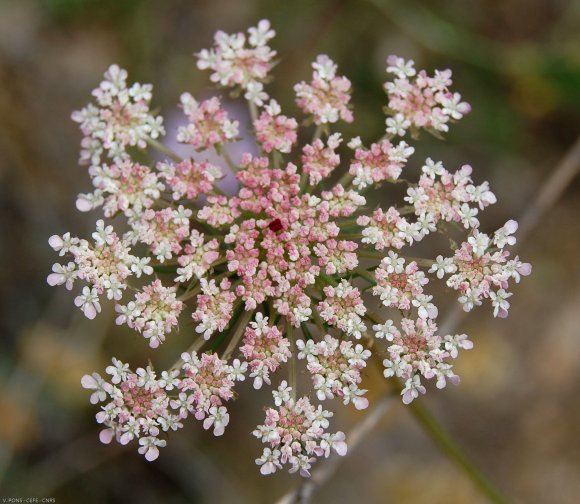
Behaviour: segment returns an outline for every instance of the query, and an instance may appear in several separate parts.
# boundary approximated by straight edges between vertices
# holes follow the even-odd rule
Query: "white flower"
[[[394,336],[398,333],[398,331],[392,320],[387,320],[384,324],[380,325],[373,325],[373,329],[377,338],[384,338],[388,341],[392,341]]]
[[[458,93],[454,93],[448,96],[446,95],[441,98],[441,102],[443,106],[442,112],[456,120],[461,119],[464,115],[470,111],[470,107],[468,103],[459,101],[461,100],[461,95]]]
[[[358,136],[353,138],[348,142],[347,147],[353,150],[354,150],[361,147],[362,146],[362,142],[360,136]]]
[[[400,162],[404,163],[415,151],[414,147],[410,146],[405,142],[401,141],[396,147],[392,148],[389,154],[389,159],[396,162]]]
[[[245,381],[245,373],[247,372],[248,364],[247,362],[242,362],[238,359],[234,359],[231,365],[231,378],[236,381]]]
[[[427,158],[425,164],[422,168],[423,173],[434,179],[436,175],[437,176],[441,176],[445,171],[444,166],[443,168],[442,162],[434,162],[431,158]]]
[[[501,289],[496,292],[490,292],[490,297],[492,301],[492,305],[494,308],[494,317],[498,317],[503,318],[507,317],[508,311],[511,304],[506,300],[513,295],[511,293],[507,292],[503,289]]]
[[[263,91],[263,83],[255,81],[250,81],[246,88],[246,92],[244,96],[247,100],[253,103],[258,106],[262,106],[264,102],[269,96]]]
[[[393,273],[398,274],[402,273],[404,269],[405,259],[400,257],[394,251],[389,251],[388,256],[382,259],[381,263],[381,267],[388,273],[392,274]]]
[[[148,437],[144,437],[139,439],[139,443],[141,446],[138,450],[139,453],[144,455],[147,461],[151,462],[158,458],[159,454],[159,450],[158,447],[166,447],[166,440],[160,440],[155,437],[150,436]]]
[[[405,118],[400,112],[393,117],[388,117],[385,122],[386,122],[386,131],[389,135],[396,136],[404,136],[407,130],[411,125],[410,121]]]
[[[414,375],[414,376],[406,380],[404,389],[401,392],[403,399],[404,404],[409,404],[421,394],[426,394],[426,389],[421,383],[419,375]]]
[[[90,289],[87,285],[82,289],[82,294],[76,297],[74,301],[75,305],[81,309],[86,317],[93,320],[96,316],[96,314],[101,312],[101,308],[97,291],[95,288]]]
[[[469,237],[467,241],[472,247],[474,254],[480,257],[484,255],[486,251],[489,246],[490,242],[489,236],[476,230],[473,235]]]
[[[411,301],[413,305],[418,308],[418,314],[420,318],[425,319],[435,319],[438,314],[438,309],[431,301],[434,297],[431,295],[427,295],[421,294]]]
[[[56,263],[52,266],[53,273],[49,274],[47,278],[47,283],[51,286],[53,286],[65,284],[66,290],[72,290],[74,282],[78,275],[78,273],[76,270],[76,266],[74,262],[69,262],[66,266]]]
[[[219,436],[223,435],[224,431],[229,422],[229,415],[226,408],[222,406],[218,407],[213,406],[209,410],[209,416],[204,419],[203,426],[205,430],[209,429],[213,425],[214,428],[213,433],[215,436]]]
[[[256,336],[261,336],[263,332],[264,329],[268,328],[268,317],[264,317],[262,313],[258,312],[255,317],[255,321],[250,322],[250,326],[255,330]]]
[[[94,373],[91,375],[84,375],[81,380],[81,384],[83,388],[96,391],[91,394],[90,400],[91,404],[96,404],[99,402],[105,401],[108,395],[113,391],[113,387],[108,383],[102,379],[98,373]]]
[[[280,406],[290,400],[290,393],[292,389],[285,380],[283,380],[277,390],[271,392],[274,398],[274,402],[276,406]]]
[[[403,58],[392,55],[388,57],[387,62],[386,72],[395,74],[399,78],[403,79],[407,77],[411,77],[415,75],[416,71],[414,67],[414,61],[412,60],[405,61]]]
[[[516,238],[512,235],[517,231],[518,227],[518,223],[514,220],[509,220],[503,227],[499,229],[494,233],[493,242],[498,248],[503,248],[507,245],[513,246],[516,242]]]
[[[114,384],[118,384],[125,380],[129,372],[129,365],[124,363],[114,357],[112,360],[113,365],[108,366],[105,370],[112,377],[110,381]]]
[[[336,74],[337,66],[327,55],[318,55],[316,61],[312,63],[312,66],[320,78],[324,80],[330,81],[334,78]]]
[[[272,450],[265,446],[262,456],[255,461],[258,466],[260,466],[260,473],[263,475],[267,475],[275,473],[277,469],[283,469],[279,461],[280,456],[280,452],[278,449]]]
[[[457,271],[457,267],[454,263],[453,258],[444,258],[442,255],[438,255],[434,263],[429,270],[429,273],[436,273],[437,278],[442,279],[446,273],[454,273]]]

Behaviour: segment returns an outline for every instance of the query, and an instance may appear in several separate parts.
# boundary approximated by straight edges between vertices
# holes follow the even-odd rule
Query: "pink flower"
[[[348,106],[350,101],[351,83],[346,77],[336,75],[336,66],[328,56],[320,54],[312,65],[314,69],[312,80],[309,84],[302,82],[293,86],[297,96],[296,103],[305,113],[312,116],[315,124],[335,123],[340,119],[349,123],[353,121],[353,115]]]
[[[283,115],[279,103],[269,98],[267,86],[276,54],[268,45],[275,33],[266,19],[242,34],[215,33],[213,47],[198,53],[197,67],[210,70],[210,80],[247,100],[253,128],[246,131],[230,117],[219,96],[199,101],[187,92],[180,96],[187,123],[177,130],[177,140],[198,150],[194,157],[184,159],[154,139],[164,133],[161,118],[150,111],[151,85],[126,85],[127,73],[113,64],[93,94],[97,102],[72,115],[82,129],[81,162],[88,163],[93,190],[77,198],[78,211],[101,210],[116,226],[99,218],[90,241],[65,234],[51,236],[48,243],[63,260],[53,265],[46,283],[79,289],[73,303],[90,319],[97,317],[107,299],[115,302],[118,324],[125,324],[142,335],[155,349],[177,328],[182,311],[192,318],[179,329],[187,352],[158,377],[151,365],[134,371],[116,358],[106,369],[107,380],[95,373],[82,376],[81,385],[90,391],[90,403],[102,405],[96,416],[102,443],[135,444],[148,462],[158,458],[167,434],[192,416],[216,436],[222,436],[230,422],[229,402],[236,397],[235,383],[250,376],[255,390],[271,384],[275,373],[289,373],[273,393],[274,407],[266,408],[264,422],[252,433],[266,445],[256,463],[265,476],[284,468],[308,477],[315,459],[348,452],[343,432],[329,433],[331,412],[310,402],[314,392],[320,401],[337,398],[361,411],[370,404],[361,385],[371,351],[383,356],[384,376],[403,380],[402,401],[407,404],[426,392],[425,380],[434,379],[438,389],[459,381],[451,361],[474,346],[465,334],[441,335],[437,325],[439,299],[445,289],[426,290],[429,281],[444,281],[456,294],[465,312],[489,302],[495,317],[507,317],[513,293],[509,287],[531,273],[531,265],[509,254],[518,226],[512,219],[490,235],[480,229],[480,213],[497,201],[487,182],[475,184],[472,166],[465,164],[454,172],[427,157],[417,180],[403,173],[416,147],[401,139],[408,133],[416,141],[421,128],[439,136],[471,109],[451,88],[451,70],[436,71],[430,76],[411,62],[391,55],[386,70],[394,78],[385,85],[388,101],[385,135],[365,144],[353,130],[344,150],[341,134],[331,129],[337,121],[353,122],[350,80],[337,74],[337,65],[326,55],[317,56],[311,82],[295,84],[297,106],[307,115],[304,125],[317,124],[312,141],[298,145],[304,137],[295,118]],[[157,148],[167,160],[155,164],[131,159],[136,149]],[[397,185],[388,200],[362,195],[385,184]],[[295,385],[307,371],[313,387],[297,400]],[[388,320],[378,322],[369,293],[379,298]],[[229,188],[217,186],[225,173],[221,167],[228,166]],[[225,147],[231,143],[259,154]],[[446,244],[449,237],[450,251],[438,250]]]
[[[176,299],[176,289],[172,287],[167,288],[162,285],[161,281],[157,279],[137,293],[134,300],[125,305],[116,305],[116,311],[120,314],[115,321],[118,325],[126,323],[131,328],[141,333],[149,340],[149,344],[152,348],[156,348],[165,341],[167,335],[177,324],[177,319],[183,308],[183,303]]]
[[[328,177],[332,172],[340,163],[340,156],[335,152],[342,141],[340,133],[335,133],[328,138],[326,148],[320,139],[316,139],[312,144],[308,144],[303,147],[303,151],[302,160],[304,173],[309,174],[309,181],[310,185],[315,186],[322,180]]]
[[[383,361],[385,377],[397,376],[405,380],[405,386],[402,392],[403,402],[407,404],[427,391],[421,383],[421,377],[428,379],[437,378],[437,388],[445,388],[447,379],[454,384],[459,383],[459,378],[452,370],[452,365],[447,362],[449,358],[457,357],[459,348],[468,349],[473,348],[472,344],[465,335],[448,336],[442,337],[437,334],[437,325],[429,319],[425,320],[420,318],[415,321],[403,318],[401,322],[402,333],[392,325],[389,340],[393,343],[388,347],[389,357]]]
[[[396,136],[403,136],[408,128],[414,132],[422,128],[443,132],[448,132],[448,122],[459,120],[471,110],[469,103],[462,102],[459,93],[451,93],[448,88],[452,83],[450,70],[436,71],[433,77],[429,77],[425,71],[415,72],[413,60],[407,61],[396,56],[390,56],[387,60],[388,65],[386,71],[396,76],[394,81],[386,82],[384,87],[389,97],[389,108],[395,118],[390,123],[387,119],[387,133]]]
[[[259,312],[256,317],[256,321],[252,322],[252,326],[246,328],[243,341],[244,345],[240,347],[240,350],[248,362],[251,373],[249,377],[254,377],[254,388],[259,390],[264,382],[270,385],[270,374],[276,371],[280,365],[292,357],[290,350],[290,343],[288,339],[283,337],[277,326],[268,326],[268,317],[264,317]]]
[[[99,165],[104,151],[112,160],[128,159],[128,155],[125,150],[127,146],[134,146],[144,149],[147,145],[147,139],[154,139],[165,133],[160,116],[154,116],[150,110],[152,86],[148,84],[144,85],[135,83],[129,89],[126,82],[127,72],[116,65],[111,65],[104,75],[105,79],[92,93],[97,102],[97,106],[90,104],[81,110],[73,112],[72,119],[79,124],[84,136],[82,143],[80,162],[84,164]]]
[[[297,140],[297,131],[298,124],[296,120],[280,114],[281,110],[279,105],[275,100],[271,100],[269,104],[254,123],[257,139],[266,153],[270,153],[274,150],[284,153],[289,153]]]
[[[188,118],[189,122],[186,126],[179,127],[177,135],[177,140],[183,143],[187,143],[200,150],[207,149],[215,145],[221,145],[227,142],[232,141],[237,137],[239,125],[237,121],[231,121],[225,109],[221,107],[220,99],[216,97],[198,103],[188,92],[181,95],[181,106]]]
[[[179,200],[185,197],[190,200],[195,200],[199,195],[208,193],[212,191],[216,182],[223,177],[223,173],[219,167],[213,165],[206,161],[199,163],[194,162],[190,159],[187,159],[177,164],[167,163],[159,163],[158,168],[168,185],[173,191],[172,195],[174,200]]]
[[[345,455],[347,450],[344,433],[338,432],[333,434],[325,432],[329,425],[328,418],[332,417],[332,413],[321,408],[316,409],[306,396],[296,400],[289,398],[283,401],[277,409],[270,408],[266,410],[266,417],[263,425],[258,425],[252,434],[267,445],[264,449],[261,457],[256,460],[256,464],[261,467],[260,472],[264,475],[272,474],[285,465],[290,465],[289,473],[293,473],[299,471],[302,477],[309,477],[311,465],[319,457],[328,457],[332,448],[338,455]]]

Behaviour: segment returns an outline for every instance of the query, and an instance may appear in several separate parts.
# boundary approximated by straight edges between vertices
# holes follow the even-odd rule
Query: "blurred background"
[[[382,87],[386,55],[393,53],[415,60],[418,68],[453,68],[455,88],[474,109],[442,142],[423,136],[411,164],[416,168],[427,153],[453,170],[465,163],[473,164],[476,181],[489,180],[500,202],[484,214],[483,229],[492,230],[522,213],[551,176],[580,133],[580,2],[569,0],[446,0],[442,1],[334,0],[305,1],[227,0],[0,0],[0,497],[54,497],[58,503],[230,503],[273,503],[300,479],[283,473],[262,478],[253,463],[262,448],[249,433],[261,418],[269,394],[251,394],[247,383],[232,408],[232,421],[223,438],[215,439],[193,421],[172,437],[156,463],[146,463],[133,446],[100,445],[94,410],[79,382],[84,373],[103,369],[113,354],[137,366],[146,364],[150,352],[143,339],[115,327],[111,305],[92,323],[73,307],[73,295],[63,289],[49,289],[45,279],[56,257],[46,242],[50,234],[67,232],[88,237],[97,214],[80,214],[74,208],[75,195],[91,186],[85,169],[77,166],[80,135],[69,114],[86,104],[109,64],[115,62],[129,70],[130,80],[154,83],[154,101],[168,122],[176,112],[179,94],[186,90],[202,97],[210,93],[208,74],[197,70],[192,53],[211,45],[215,30],[241,31],[266,16],[278,33],[272,44],[281,57],[269,89],[288,115],[299,114],[293,103],[292,85],[311,76],[310,62],[320,53],[328,53],[354,84],[355,124],[339,128],[347,135],[361,135],[366,142],[382,136],[384,125]],[[460,323],[460,330],[469,333],[477,346],[457,361],[462,386],[428,394],[425,403],[468,454],[514,503],[580,503],[580,183],[574,179],[530,232],[518,252],[534,266],[533,275],[515,287],[510,318],[496,321],[485,307]],[[326,485],[318,489],[313,502],[420,503],[486,503],[471,482],[442,455],[401,404],[395,404]],[[169,364],[187,343],[188,326],[153,356],[159,367]],[[346,431],[365,416],[350,410],[337,413],[333,426]],[[385,388],[377,369],[369,369],[365,384],[371,391],[371,403]]]

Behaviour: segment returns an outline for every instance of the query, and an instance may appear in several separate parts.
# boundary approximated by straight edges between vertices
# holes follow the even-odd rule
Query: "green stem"
[[[179,301],[183,302],[188,300],[194,297],[201,292],[201,284],[198,282],[196,282],[196,287],[191,290],[188,289],[184,294],[177,298]],[[231,272],[227,269],[226,271],[217,276],[213,278],[215,282],[218,286],[222,279],[228,277],[235,275],[235,272]],[[216,263],[214,263],[216,266],[225,261],[221,260]]]
[[[349,172],[347,172],[339,179],[340,180],[336,183],[341,185],[346,189],[347,189],[354,178]]]
[[[353,271],[354,274],[359,276],[368,282],[373,286],[377,285],[377,283],[375,277],[368,271],[362,268],[358,268],[354,270]]]
[[[215,144],[214,148],[217,154],[223,158],[227,165],[229,167],[233,174],[235,174],[239,171],[238,168],[233,161],[225,148]]]
[[[472,481],[479,489],[486,496],[495,504],[507,504],[509,502],[489,480],[483,473],[467,456],[459,446],[443,428],[433,416],[426,408],[420,400],[414,400],[408,407],[415,418],[429,436],[448,458],[454,462]]]
[[[147,143],[152,147],[165,155],[174,161],[178,163],[182,161],[182,158],[170,149],[156,140],[151,138],[147,138]]]
[[[237,322],[237,326],[235,328],[230,341],[228,345],[222,355],[222,360],[229,360],[233,352],[237,346],[255,310],[244,311],[244,310]]]
[[[228,194],[216,185],[214,185],[211,192],[217,195],[228,196]]]
[[[313,143],[318,139],[320,138],[324,130],[323,126],[320,123],[316,128],[313,136],[312,143]]]
[[[254,123],[258,118],[258,109],[256,105],[253,101],[248,100],[248,105],[251,118],[252,122],[252,126]]]
[[[296,399],[297,379],[297,367],[296,369],[297,353],[296,344],[294,334],[293,327],[289,319],[286,319],[286,328],[287,336],[290,342],[292,357],[290,358],[289,369],[289,384],[292,389],[291,395],[294,400]]]
[[[192,344],[187,350],[186,353],[198,352],[203,346],[207,342],[201,334]],[[184,363],[183,359],[179,358],[171,367],[168,372],[181,368]]]

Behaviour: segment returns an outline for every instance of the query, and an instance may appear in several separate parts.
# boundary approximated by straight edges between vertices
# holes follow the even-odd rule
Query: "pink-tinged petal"
[[[338,441],[333,443],[333,448],[336,453],[340,456],[344,456],[346,455],[348,450],[347,443],[343,441]]]
[[[79,211],[83,212],[87,212],[93,210],[93,206],[91,202],[86,198],[81,195],[77,198],[76,203],[76,207]]]
[[[93,389],[93,390],[97,388],[97,383],[94,377],[90,375],[86,374],[81,379],[81,384],[83,388],[88,389]]]
[[[157,447],[153,446],[152,446],[145,452],[145,457],[147,461],[151,462],[157,459],[159,455],[159,451]]]
[[[125,432],[120,438],[119,440],[120,444],[125,445],[129,443],[132,439],[133,437],[131,433],[127,432]]]
[[[106,429],[102,430],[99,434],[99,437],[100,441],[104,444],[108,444],[112,441],[113,435],[113,430],[109,428],[110,429]]]
[[[369,400],[363,397],[357,397],[353,399],[353,401],[354,405],[357,410],[362,410],[366,409],[369,405]]]
[[[60,273],[52,273],[48,275],[47,279],[47,283],[51,286],[53,286],[62,285],[65,281],[66,280],[64,275]]]
[[[460,377],[457,375],[452,375],[454,376],[447,377],[448,381],[454,385],[458,385],[460,382]]]
[[[522,263],[517,269],[518,271],[521,275],[526,276],[530,275],[532,271],[532,265],[529,263]]]
[[[83,308],[83,312],[87,318],[92,320],[96,317],[97,311],[94,305],[89,303],[86,303]]]
[[[509,234],[512,234],[516,232],[518,228],[518,224],[517,221],[513,220],[508,220],[504,226],[504,227]]]
[[[276,468],[274,464],[272,462],[268,462],[264,464],[263,464],[260,469],[260,473],[263,475],[267,475],[272,474],[276,472]]]
[[[49,238],[48,242],[51,247],[56,250],[57,249],[61,248],[63,245],[63,241],[61,237],[57,235],[53,235]]]
[[[224,425],[223,425],[219,424],[221,425],[215,427],[213,433],[216,436],[221,436],[224,434],[225,430],[225,429]]]
[[[213,418],[211,417],[209,417],[204,420],[203,425],[204,429],[207,430],[213,425]]]

